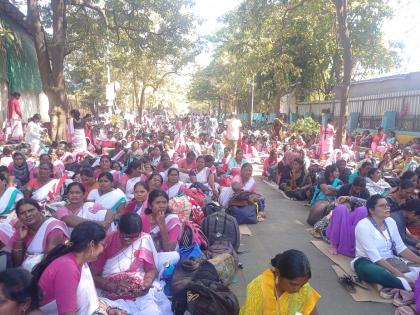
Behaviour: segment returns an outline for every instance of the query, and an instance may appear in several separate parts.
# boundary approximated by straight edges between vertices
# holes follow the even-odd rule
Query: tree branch
[[[95,11],[101,15],[105,22],[107,29],[109,24],[107,18],[105,9],[97,5],[92,3],[88,0],[67,0],[67,3],[70,5],[83,7],[91,9]]]

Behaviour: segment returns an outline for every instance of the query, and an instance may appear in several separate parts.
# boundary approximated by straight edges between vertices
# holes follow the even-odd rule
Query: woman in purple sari
[[[333,211],[327,228],[326,233],[331,245],[329,252],[334,255],[341,254],[350,257],[355,257],[355,227],[359,221],[367,216],[367,208],[363,206],[356,207],[353,211],[349,203],[351,197],[344,196],[339,198],[340,205],[339,203]]]

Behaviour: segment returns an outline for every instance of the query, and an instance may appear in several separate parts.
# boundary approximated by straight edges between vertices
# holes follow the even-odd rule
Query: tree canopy
[[[259,111],[277,111],[281,97],[291,92],[295,93],[297,99],[302,101],[327,99],[333,96],[335,87],[343,81],[343,52],[338,34],[335,7],[332,2],[320,0],[281,0],[276,1],[260,0],[244,0],[238,7],[221,18],[225,26],[211,39],[217,46],[212,62],[205,68],[198,71],[193,78],[189,94],[191,100],[214,103],[221,99],[227,111],[234,108],[247,112],[250,86],[253,76],[255,81],[255,103]],[[392,11],[386,0],[348,0],[348,29],[352,46],[353,78],[363,78],[388,71],[399,64],[399,43],[386,43],[382,29],[383,21],[392,15]]]

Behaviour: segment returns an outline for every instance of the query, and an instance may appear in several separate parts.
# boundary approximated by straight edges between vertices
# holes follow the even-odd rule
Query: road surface
[[[284,199],[276,189],[257,179],[257,191],[266,197],[266,210],[268,218],[262,223],[249,226],[254,236],[241,236],[241,251],[247,251],[239,256],[244,268],[238,271],[235,283],[230,286],[242,305],[245,299],[246,285],[255,277],[268,267],[271,259],[278,253],[288,249],[297,249],[303,251],[308,256],[311,263],[312,273],[311,285],[323,296],[317,305],[321,315],[335,315],[339,314],[352,315],[358,314],[362,315],[373,314],[389,315],[394,314],[395,308],[389,304],[366,302],[355,302],[350,295],[337,281],[337,276],[331,267],[332,261],[311,244],[312,237],[308,231],[309,226],[305,224],[309,208],[298,202]]]

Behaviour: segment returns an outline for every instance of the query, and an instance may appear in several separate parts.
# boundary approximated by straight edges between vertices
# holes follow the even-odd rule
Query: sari
[[[169,198],[170,199],[177,196],[181,193],[186,189],[186,185],[182,182],[178,181],[176,184],[169,187],[169,186],[168,182],[164,182],[161,187],[162,190],[166,192]]]
[[[85,202],[82,207],[75,212],[72,211],[66,207],[62,207],[57,210],[57,219],[61,219],[60,220],[64,217],[68,215],[74,215],[86,220],[93,221],[104,221],[107,214],[107,210],[103,209],[95,209],[94,207],[94,203],[92,202]],[[72,232],[73,228],[68,227],[70,233]]]
[[[312,198],[310,204],[313,205],[318,201],[323,200],[333,200],[335,199],[335,195],[326,195],[320,188],[318,184],[315,188],[315,190]],[[343,183],[340,178],[335,178],[331,185],[328,185],[328,186],[338,189],[343,185]]]
[[[191,172],[196,176],[196,181],[203,184],[207,184],[208,180],[208,176],[210,175],[211,171],[208,167],[204,167],[201,171],[196,170]]]
[[[333,125],[329,124],[325,125],[321,125],[320,130],[320,153],[321,157],[326,154],[332,154],[334,149],[333,150],[334,138],[334,129]]]
[[[105,194],[101,195],[99,193],[99,189],[95,189],[90,192],[87,198],[88,201],[94,201],[94,209],[106,209],[112,211],[114,214],[121,205],[126,203],[126,197],[123,191],[117,188]]]
[[[247,287],[247,292],[245,304],[240,311],[240,315],[297,315],[295,314],[309,315],[314,309],[318,300],[320,299],[319,293],[311,287],[309,283],[307,283],[296,293],[289,293],[285,292],[277,299],[275,295],[275,277],[273,272],[271,269],[267,269],[260,275],[253,280]]]
[[[231,186],[227,187],[223,187],[219,197],[219,202],[222,207],[227,208],[230,200],[234,194],[235,193],[231,184]],[[255,180],[251,177],[247,182],[243,182],[241,177],[242,176],[238,175],[233,178],[232,183],[239,182],[243,191],[254,192],[256,191],[256,184]]]
[[[141,218],[143,226],[143,231],[150,234],[153,240],[155,247],[158,252],[157,271],[162,271],[166,263],[176,265],[180,258],[179,254],[177,251],[178,244],[174,251],[168,252],[164,252],[161,244],[161,240],[160,229],[158,225],[154,226],[150,224],[148,215],[144,214]],[[177,214],[168,214],[165,218],[165,222],[169,236],[170,240],[178,240],[179,236],[181,232],[182,225]]]
[[[0,215],[5,216],[3,215],[7,215],[11,213],[15,206],[16,202],[23,198],[23,195],[21,191],[14,187],[10,187],[5,190],[3,194],[0,198]]]
[[[102,255],[106,256],[106,252],[110,252],[110,256],[106,258],[102,271],[102,276],[111,281],[120,281],[124,279],[133,286],[133,291],[137,286],[142,284],[145,274],[145,265],[157,267],[158,255],[152,239],[150,235],[142,232],[140,236],[133,244],[123,249],[119,240],[119,232],[115,232],[107,236],[108,243],[107,244],[109,250],[106,249]],[[145,296],[136,297],[130,292],[125,299],[113,293],[101,291],[100,295],[102,296],[101,301],[105,303],[108,307],[118,308],[130,314],[148,315],[149,314],[172,314],[171,308],[171,304],[163,292],[164,283],[154,280],[152,287]],[[100,257],[97,262],[101,264],[100,260],[106,257]],[[92,267],[95,269],[95,262]]]
[[[15,231],[13,225],[7,222],[3,222],[1,223],[0,224],[0,242],[4,244],[5,247],[0,250],[2,251],[11,252],[13,245],[13,238],[12,238]]]
[[[99,300],[97,295],[95,286],[91,272],[88,264],[83,264],[81,271],[81,277],[77,289],[77,310],[76,314],[81,315],[94,314],[99,307]],[[49,315],[58,315],[58,309],[57,305],[56,300],[54,300],[40,307],[41,311]]]
[[[26,257],[22,264],[23,268],[31,272],[34,266],[39,263],[42,259],[46,250],[48,236],[51,231],[56,230],[60,230],[68,239],[69,235],[68,229],[64,222],[61,221],[54,218],[49,218],[41,225],[36,233],[30,242],[26,246]]]
[[[127,201],[127,202],[131,201],[134,197],[134,188],[135,184],[141,181],[142,181],[142,176],[138,177],[136,177],[127,179],[127,181],[125,187],[125,193]]]
[[[59,179],[52,179],[47,183],[32,192],[32,198],[36,200],[38,203],[43,204],[47,203],[55,198],[60,195],[61,189],[63,186],[67,178],[67,173],[65,173],[64,176]]]

